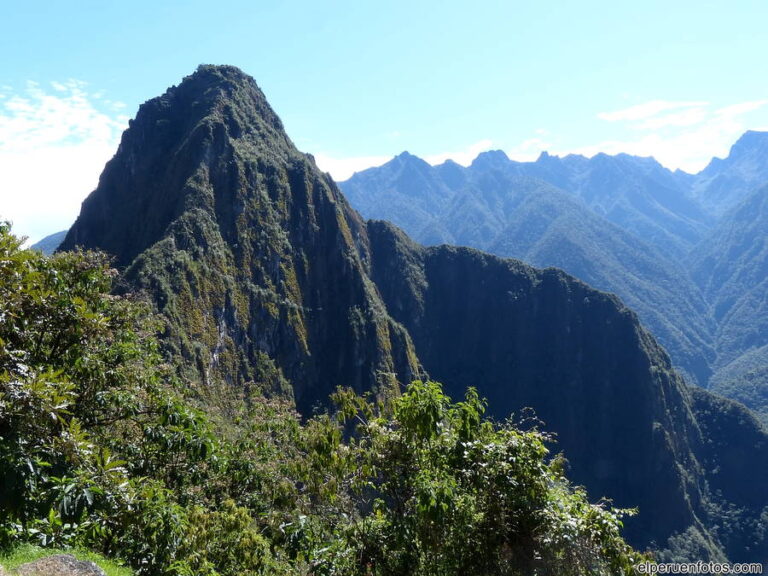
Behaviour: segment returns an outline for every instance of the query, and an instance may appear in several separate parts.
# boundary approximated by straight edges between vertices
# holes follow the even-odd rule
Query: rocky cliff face
[[[471,384],[489,399],[491,411],[501,419],[529,405],[558,437],[577,481],[585,484],[593,498],[606,495],[622,506],[639,506],[641,515],[627,526],[633,544],[665,546],[671,536],[697,543],[697,558],[730,555],[711,528],[720,516],[709,516],[707,461],[737,474],[740,463],[722,460],[716,455],[739,446],[748,456],[753,448],[731,435],[703,461],[700,446],[710,441],[698,423],[688,390],[671,369],[668,357],[615,297],[598,292],[557,270],[538,271],[516,261],[496,258],[469,249],[419,247],[390,224],[361,221],[329,178],[318,171],[310,157],[296,151],[254,81],[235,68],[204,66],[166,94],[143,105],[66,239],[63,250],[79,245],[112,251],[129,287],[147,291],[164,317],[166,349],[201,396],[226,408],[242,391],[293,392],[298,408],[308,414],[337,384],[368,390],[392,375],[404,383],[420,371],[419,361],[457,397]],[[717,505],[729,506],[727,489]],[[757,498],[753,511],[767,498]]]
[[[308,411],[338,385],[350,385],[360,390],[373,388],[381,374],[393,373],[406,381],[416,373],[417,361],[407,332],[390,318],[365,272],[368,250],[364,224],[328,177],[318,171],[312,159],[295,149],[255,82],[233,67],[203,67],[162,96],[144,104],[124,135],[117,153],[106,167],[96,191],[87,200],[61,248],[97,247],[113,254],[132,286],[149,292],[166,319],[166,340],[171,355],[180,360],[190,381],[201,383],[204,396],[212,390],[258,387],[270,391],[291,389],[300,408]]]
[[[762,487],[768,482],[767,433],[744,407],[700,389],[688,387],[674,371],[666,353],[641,326],[635,315],[614,296],[595,290],[555,269],[535,270],[517,261],[501,259],[472,249],[444,246],[423,248],[389,223],[369,220],[368,231],[373,257],[372,275],[391,314],[408,329],[425,369],[457,396],[468,386],[476,386],[488,399],[490,412],[501,419],[532,406],[545,429],[557,433],[557,446],[570,460],[571,478],[587,487],[590,494],[610,496],[618,506],[639,507],[640,515],[625,522],[627,538],[637,546],[670,547],[664,559],[728,557],[745,561],[768,557],[768,544],[761,526],[768,509],[768,500]]]
[[[673,175],[650,159],[600,156],[590,160],[580,156],[552,157],[544,154],[534,163],[515,163],[500,150],[481,153],[468,169],[450,162],[433,167],[415,156],[404,153],[384,165],[358,173],[340,186],[351,202],[366,217],[390,221],[405,230],[416,241],[429,245],[446,243],[477,248],[499,256],[517,258],[540,268],[554,265],[594,287],[619,295],[670,353],[674,363],[691,381],[706,386],[716,356],[712,347],[714,327],[706,302],[679,262],[670,256],[675,250],[653,245],[676,245],[669,237],[674,226],[668,221],[667,232],[654,234],[646,228],[658,213],[673,219],[671,208],[680,204],[682,212],[676,219],[684,222],[689,207],[681,191],[667,193]],[[645,230],[641,237],[610,221],[609,213],[633,222]],[[677,253],[685,253],[693,237],[683,233]],[[636,210],[619,208],[628,203],[637,203]],[[668,204],[651,201],[658,197]]]
[[[474,250],[444,246],[426,249],[414,244],[389,224],[371,221],[368,225],[374,257],[373,276],[392,314],[409,329],[423,364],[432,376],[448,384],[448,390],[456,396],[468,386],[478,386],[489,401],[489,410],[500,419],[531,406],[546,428],[558,434],[558,446],[570,459],[574,481],[587,485],[591,493],[609,495],[620,506],[637,506],[645,512],[629,523],[631,540],[643,542],[649,534],[679,532],[699,522],[701,493],[699,468],[690,442],[697,437],[697,425],[689,407],[687,389],[672,370],[667,356],[640,326],[634,314],[613,296],[594,290],[553,268],[539,271],[512,260],[503,260]]]

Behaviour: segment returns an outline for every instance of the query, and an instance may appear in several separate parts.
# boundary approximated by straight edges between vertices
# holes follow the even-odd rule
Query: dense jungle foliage
[[[287,398],[243,397],[241,412],[228,418],[206,412],[184,396],[185,385],[159,355],[151,309],[136,296],[114,296],[116,274],[103,254],[88,252],[63,253],[50,257],[24,249],[7,224],[0,226],[0,545],[6,549],[30,542],[45,546],[87,548],[127,562],[140,575],[328,574],[373,575],[437,574],[628,574],[639,557],[620,537],[622,512],[603,502],[590,504],[584,491],[569,484],[561,458],[548,454],[549,436],[533,427],[524,431],[510,421],[498,424],[484,418],[484,402],[472,388],[461,403],[449,400],[438,383],[416,381],[402,391],[396,383],[385,386],[374,400],[340,388],[334,396],[335,409],[303,422]]]

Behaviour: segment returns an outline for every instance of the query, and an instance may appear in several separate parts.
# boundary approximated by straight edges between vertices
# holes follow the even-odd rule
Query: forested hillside
[[[254,80],[231,66],[202,66],[178,85],[142,106],[54,259],[19,250],[8,235],[7,307],[25,314],[4,314],[3,398],[28,398],[35,411],[6,400],[2,439],[9,477],[7,541],[67,539],[125,557],[146,574],[226,573],[429,574],[516,574],[624,574],[635,557],[620,538],[660,559],[765,560],[768,546],[761,520],[767,505],[766,433],[742,406],[687,387],[667,355],[623,302],[566,274],[464,248],[419,246],[390,223],[364,221],[310,156],[297,151]],[[621,527],[602,497],[622,508],[639,508]],[[109,270],[105,257],[78,253],[79,249],[107,251],[117,271]],[[62,325],[36,317],[66,312]],[[461,171],[447,164],[445,178],[461,179]],[[556,203],[562,192],[542,192]],[[74,279],[56,270],[67,265]],[[611,227],[613,239],[627,233]]]
[[[697,383],[707,384],[714,361],[714,324],[698,288],[668,252],[660,250],[589,209],[585,202],[540,179],[519,175],[518,165],[509,161],[502,152],[482,154],[468,169],[452,163],[434,167],[411,155],[402,154],[384,166],[363,172],[342,184],[345,193],[365,217],[388,220],[402,227],[418,241],[428,244],[446,243],[476,247],[501,256],[518,258],[533,265],[558,267],[599,289],[618,294],[638,315],[670,353],[675,363]],[[535,164],[552,165],[554,160],[541,160]],[[576,161],[568,157],[563,164]]]
[[[185,385],[160,358],[154,334],[157,327],[147,305],[133,295],[111,295],[115,275],[103,254],[66,252],[50,259],[23,249],[4,224],[0,234],[0,550],[26,542],[55,547],[82,546],[127,562],[141,575],[336,574],[456,574],[468,571],[478,574],[630,574],[639,557],[620,537],[622,513],[605,504],[590,504],[584,491],[567,482],[561,460],[548,458],[549,436],[484,419],[485,402],[469,389],[463,402],[453,403],[435,382],[414,382],[403,392],[389,387],[375,404],[347,389],[337,391],[332,412],[303,422],[287,400],[245,394],[237,412],[224,420],[194,404]]]
[[[559,267],[596,287],[619,295],[670,353],[674,364],[693,382],[746,403],[768,422],[764,399],[768,396],[768,381],[762,376],[768,368],[764,347],[768,336],[768,312],[765,308],[765,262],[761,261],[766,229],[764,203],[768,178],[768,134],[748,131],[732,148],[727,159],[714,159],[699,175],[668,171],[651,158],[599,154],[589,159],[575,154],[560,158],[543,153],[536,162],[513,162],[501,151],[481,153],[467,169],[450,161],[435,167],[406,152],[381,167],[365,170],[340,185],[354,206],[366,217],[389,220],[402,227],[417,240],[429,245],[444,243],[477,247],[502,256],[513,256],[534,265]]]

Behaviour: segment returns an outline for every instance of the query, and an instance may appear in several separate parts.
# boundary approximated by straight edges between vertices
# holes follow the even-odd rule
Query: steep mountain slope
[[[765,538],[765,527],[768,510],[766,503],[765,487],[768,480],[768,435],[765,428],[740,404],[696,388],[691,388],[692,407],[704,440],[697,453],[700,462],[706,471],[708,493],[712,496],[708,502],[710,522],[718,526],[718,535],[725,548],[730,551],[731,560],[739,562],[766,562],[768,551]]]
[[[711,374],[710,366],[716,360],[712,344],[714,327],[707,306],[695,285],[658,251],[583,209],[561,194],[528,196],[508,219],[507,224],[494,243],[487,248],[493,254],[518,258],[535,266],[553,266],[562,269],[597,288],[620,295],[625,304],[634,311],[670,354],[675,364],[689,376],[692,382],[706,384]],[[536,225],[541,229],[540,234],[531,233]]]
[[[741,355],[731,362],[718,368],[711,380],[709,389],[716,393],[740,402],[754,411],[764,425],[768,428],[768,344],[756,349],[752,349]]]
[[[48,235],[31,246],[32,249],[40,250],[42,252],[47,255],[53,254],[63,241],[67,234],[68,230],[64,230]]]
[[[768,368],[768,264],[768,187],[763,187],[747,196],[738,206],[728,212],[706,240],[702,242],[692,254],[693,277],[699,284],[711,303],[718,326],[716,341],[718,356],[718,372],[714,381],[718,390],[725,391],[741,400],[753,399],[756,404],[749,404],[764,413],[768,395],[768,379],[765,374]]]
[[[756,364],[754,350],[764,346],[768,311],[763,304],[766,287],[760,284],[765,276],[761,257],[765,219],[756,188],[768,180],[768,133],[747,132],[736,142],[726,160],[715,159],[698,175],[667,171],[652,159],[600,154],[591,159],[574,155],[559,158],[543,153],[536,162],[511,162],[502,151],[483,152],[467,170],[451,162],[433,168],[407,153],[377,169],[363,171],[341,185],[353,203],[367,217],[388,219],[402,226],[417,239],[429,245],[444,242],[481,248],[499,255],[517,257],[538,266],[558,266],[597,287],[617,293],[635,311],[672,355],[673,361],[695,381],[707,387],[713,369],[718,375],[710,384],[762,413],[763,395],[754,390],[763,380]],[[581,199],[581,207],[542,190],[539,178]],[[733,203],[748,202],[740,211]],[[609,218],[620,230],[604,222]]]
[[[599,154],[590,159],[575,154],[560,158],[543,152],[536,162],[514,162],[501,150],[481,153],[467,170],[450,161],[430,171],[427,163],[407,153],[403,153],[388,164],[358,173],[340,186],[355,207],[365,216],[391,220],[390,215],[397,214],[403,220],[400,225],[421,240],[426,235],[423,230],[438,212],[443,211],[447,191],[460,189],[469,180],[476,180],[491,170],[509,179],[514,177],[533,178],[544,181],[579,198],[595,213],[675,258],[685,258],[690,249],[700,241],[714,221],[691,196],[690,187],[693,177],[682,173],[672,173],[651,158],[642,158],[621,154],[614,156]],[[397,191],[407,196],[413,204],[402,201]],[[453,226],[443,224],[441,232],[454,230]],[[435,180],[434,174],[439,174],[441,182]]]
[[[519,174],[538,177],[580,197],[592,210],[618,226],[677,259],[684,257],[689,249],[699,241],[711,223],[710,219],[689,194],[681,179],[651,158],[644,158],[621,154],[611,156],[600,153],[589,159],[571,155],[561,159],[544,153],[535,163],[512,163],[506,168]]]
[[[191,381],[202,382],[201,393],[220,403],[224,381],[239,390],[257,385],[272,390],[286,390],[290,382],[298,406],[307,411],[341,383],[361,390],[373,388],[380,373],[394,373],[407,381],[418,369],[408,334],[390,319],[363,269],[367,253],[364,225],[330,180],[316,169],[311,158],[298,152],[285,134],[279,120],[254,82],[234,67],[203,67],[162,96],[144,104],[122,139],[119,150],[106,167],[97,189],[89,196],[61,248],[97,247],[115,255],[129,283],[150,293],[167,319],[166,337],[170,353],[181,360]]]
[[[693,194],[707,210],[718,217],[722,216],[741,202],[747,195],[768,182],[768,132],[747,131],[732,147],[726,159],[714,158],[704,170],[695,176],[693,183]]]
[[[768,187],[764,187],[748,196],[742,203],[725,216],[708,238],[693,253],[693,276],[713,306],[714,315],[719,323],[717,343],[721,365],[730,362],[740,353],[768,344],[768,234]]]
[[[425,161],[404,151],[392,160],[377,169],[366,170],[357,174],[349,181],[340,185],[352,205],[366,218],[376,218],[392,221],[407,230],[419,241],[429,243],[454,242],[455,238],[438,216],[449,207],[453,191],[442,179],[434,177],[434,169]],[[463,169],[458,166],[460,175]]]
[[[684,385],[671,369],[668,357],[614,296],[598,292],[554,269],[536,271],[512,260],[503,260],[469,249],[444,246],[423,249],[390,224],[371,220],[368,225],[373,253],[373,276],[392,315],[409,329],[424,367],[455,393],[474,384],[489,398],[489,409],[500,418],[532,405],[547,428],[558,433],[559,443],[571,460],[572,476],[595,493],[613,494],[617,505],[637,505],[646,513],[626,522],[630,540],[649,544],[648,533],[676,532],[678,545],[697,556],[711,553],[707,527],[721,522],[722,511],[741,499],[746,488],[756,500],[743,508],[735,526],[723,530],[733,542],[751,541],[749,550],[735,545],[726,549],[731,558],[766,557],[768,549],[757,528],[768,498],[757,496],[762,482],[768,481],[768,462],[764,453],[768,437],[745,408]],[[729,425],[729,418],[752,430],[743,440]],[[744,475],[744,465],[751,457],[760,461],[754,476]],[[721,429],[699,425],[699,410],[707,423],[716,420]],[[731,414],[724,418],[717,409],[725,401]],[[710,494],[710,484],[716,483],[719,494]],[[738,482],[723,481],[722,476],[739,478]],[[736,449],[742,456],[729,456]]]
[[[712,345],[714,328],[706,305],[698,290],[677,264],[660,251],[589,210],[582,201],[536,178],[519,175],[503,152],[482,153],[467,170],[451,162],[433,168],[413,155],[403,154],[383,166],[359,173],[341,185],[354,206],[359,206],[364,216],[389,220],[402,227],[417,240],[426,244],[449,243],[483,249],[500,256],[519,258],[537,266],[556,266],[602,290],[616,293],[635,311],[670,353],[674,361],[696,382],[705,384],[710,376],[714,353]],[[559,166],[586,159],[571,156]],[[535,165],[540,168],[550,164],[542,158]]]
[[[667,356],[617,298],[597,291],[557,270],[541,270],[467,249],[421,248],[389,224],[362,222],[327,175],[320,174],[311,158],[295,150],[254,81],[235,68],[204,66],[166,94],[143,104],[61,248],[81,246],[106,249],[115,255],[126,288],[146,290],[166,320],[163,334],[170,357],[178,361],[199,396],[224,408],[239,394],[292,390],[298,408],[306,414],[338,384],[370,391],[382,377],[406,381],[420,370],[419,361],[455,395],[474,384],[499,418],[530,405],[558,436],[578,482],[583,482],[594,499],[604,494],[624,506],[640,506],[640,516],[627,522],[628,535],[636,546],[668,546],[696,558],[740,558],[745,552],[732,542],[750,541],[751,560],[768,559],[768,542],[754,526],[768,500],[759,489],[768,479],[760,467],[738,484],[722,482],[716,495],[707,488],[717,470],[725,478],[738,478],[746,461],[764,457],[758,446],[766,436],[758,427],[747,441],[733,430],[706,393],[720,437],[717,445],[698,421],[690,390],[672,370]],[[725,518],[724,509],[738,521],[725,538],[713,528]],[[749,489],[749,506],[732,512],[739,500],[733,489]]]

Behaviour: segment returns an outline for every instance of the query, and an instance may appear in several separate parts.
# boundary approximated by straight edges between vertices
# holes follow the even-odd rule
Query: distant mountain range
[[[391,223],[362,219],[329,176],[321,173],[310,156],[297,151],[254,80],[233,67],[203,66],[181,83],[143,105],[59,249],[98,248],[114,255],[122,288],[147,294],[160,314],[164,353],[202,406],[226,420],[234,403],[261,394],[289,399],[305,415],[324,405],[338,384],[376,395],[384,383],[428,375],[441,381],[455,398],[474,385],[489,402],[489,413],[501,420],[532,406],[569,460],[569,475],[595,499],[606,495],[619,506],[639,507],[639,515],[626,521],[626,535],[636,547],[654,546],[663,558],[768,561],[768,539],[761,523],[768,505],[768,434],[743,406],[685,384],[660,346],[619,299],[555,269],[541,270],[469,248],[420,246]],[[684,178],[639,162],[637,181],[623,191],[625,200],[560,190],[536,177],[521,173],[499,154],[489,154],[467,170],[451,162],[433,169],[408,154],[352,180],[373,183],[388,174],[379,190],[345,185],[357,204],[364,197],[428,241],[485,242],[488,247],[577,263],[586,274],[615,283],[615,289],[638,290],[637,300],[663,326],[668,313],[669,339],[683,316],[690,320],[677,340],[690,372],[705,377],[714,353],[707,345],[715,329],[702,296],[656,240],[642,241],[635,234],[651,225],[655,214],[670,212],[658,231],[673,240],[680,255],[706,234],[711,218],[677,187]],[[613,171],[630,169],[634,162],[600,158]],[[671,200],[654,188],[656,181],[665,181],[679,198]],[[589,181],[602,182],[599,168],[592,166]],[[638,218],[626,212],[635,205]]]
[[[749,372],[761,367],[764,354],[756,352],[768,343],[768,306],[764,249],[768,230],[764,205],[768,193],[762,186],[768,182],[768,133],[747,132],[732,148],[727,159],[715,159],[697,175],[669,171],[651,158],[599,154],[589,159],[575,154],[560,158],[543,153],[535,162],[513,162],[502,151],[482,152],[468,168],[450,161],[435,167],[405,152],[381,167],[364,170],[339,186],[364,217],[393,221],[419,241],[429,245],[444,243],[473,246],[503,256],[512,256],[539,266],[557,266],[598,288],[618,294],[634,310],[668,350],[675,364],[695,382],[706,387],[717,371],[720,389],[743,401],[746,397],[732,392],[735,387],[723,383],[744,375],[733,364],[743,355],[749,355]],[[768,391],[768,382],[753,384]]]
[[[406,152],[381,167],[360,172],[339,186],[364,217],[393,221],[425,245],[446,243],[476,247],[501,256],[518,258],[538,267],[559,267],[597,288],[618,294],[637,314],[670,353],[676,366],[694,382],[746,403],[768,421],[768,378],[755,376],[768,372],[768,320],[763,249],[768,223],[763,204],[768,194],[760,186],[768,181],[768,132],[745,132],[724,160],[716,158],[698,175],[670,171],[651,158],[599,154],[590,159],[572,154],[561,159],[543,152],[536,162],[513,162],[501,151],[482,152],[467,169],[450,160],[436,167]],[[66,230],[42,239],[32,247],[51,254],[65,238]]]

